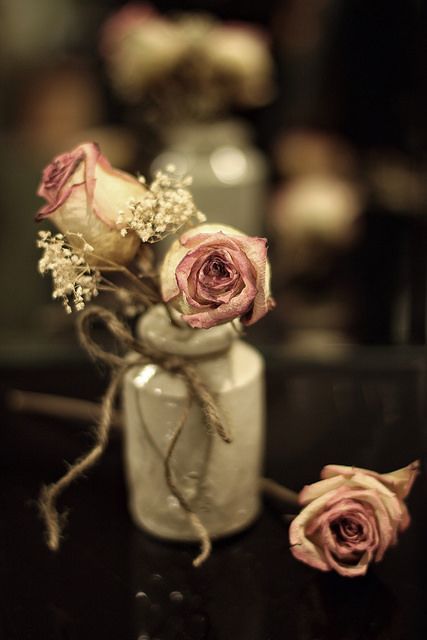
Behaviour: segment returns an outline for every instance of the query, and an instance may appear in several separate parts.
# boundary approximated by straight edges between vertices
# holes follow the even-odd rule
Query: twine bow
[[[134,338],[127,327],[111,312],[101,307],[92,306],[78,316],[78,332],[81,343],[93,359],[99,360],[110,366],[112,370],[111,378],[102,402],[100,419],[95,427],[95,440],[92,448],[70,466],[67,472],[56,482],[43,487],[39,499],[40,512],[45,522],[48,547],[54,551],[58,550],[67,514],[58,512],[56,504],[61,493],[99,459],[107,446],[112,419],[114,404],[125,374],[133,367],[151,363],[155,364],[171,374],[182,376],[188,390],[188,397],[184,411],[174,432],[164,460],[166,481],[170,490],[186,513],[193,528],[200,540],[201,550],[193,562],[193,566],[199,566],[210,556],[211,542],[207,530],[182,494],[174,481],[171,465],[172,457],[177,442],[187,420],[193,398],[199,404],[208,433],[212,435],[216,434],[226,443],[231,443],[231,438],[225,429],[215,400],[193,364],[185,358],[163,353],[143,341]],[[102,322],[121,346],[137,353],[139,357],[131,360],[106,350],[93,339],[91,330],[93,321]]]

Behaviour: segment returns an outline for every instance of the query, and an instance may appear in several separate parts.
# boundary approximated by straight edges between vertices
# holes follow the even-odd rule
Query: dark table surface
[[[3,397],[0,432],[1,491],[0,496],[0,555],[1,595],[0,638],[7,640],[205,640],[425,640],[427,633],[427,484],[424,472],[419,476],[408,501],[413,523],[395,548],[389,549],[382,563],[371,567],[365,578],[347,579],[332,573],[320,573],[296,561],[289,552],[284,509],[266,501],[260,519],[246,532],[215,544],[211,558],[198,570],[191,565],[197,547],[161,543],[134,527],[128,515],[121,452],[121,433],[117,429],[101,462],[64,494],[60,507],[69,507],[68,526],[61,550],[55,555],[44,546],[42,526],[35,503],[41,484],[55,479],[63,472],[65,460],[71,461],[89,446],[88,424],[8,411],[5,400],[9,389],[18,388],[99,399],[106,382],[91,365],[77,362],[64,366],[5,368],[1,371]],[[265,474],[297,490],[318,478],[321,467],[327,463],[352,464],[387,472],[422,457],[425,450],[425,358],[421,350],[367,350],[341,358],[326,359],[294,358],[268,354],[268,423]]]

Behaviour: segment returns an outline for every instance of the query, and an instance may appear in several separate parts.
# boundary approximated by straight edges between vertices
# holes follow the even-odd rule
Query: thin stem
[[[99,291],[103,291],[110,292],[117,296],[120,300],[119,294],[121,290],[116,284],[110,281],[102,275],[102,280],[106,285],[99,285],[98,288]],[[152,305],[152,299],[139,291],[134,291],[129,292],[132,296],[140,301],[144,306],[144,307],[148,307]]]
[[[118,288],[108,283],[104,285],[101,284],[97,286],[98,291],[103,291],[116,293]],[[109,282],[107,281],[103,280],[105,281],[103,282]]]
[[[152,286],[151,288],[147,286],[132,272],[123,265],[121,265],[106,257],[100,255],[95,252],[91,251],[90,256],[100,262],[104,266],[96,265],[94,266],[101,271],[110,271],[123,273],[130,281],[136,285],[138,289],[142,290],[149,299],[150,303],[158,302],[160,298],[158,290],[157,284],[151,276],[147,276],[150,281]],[[67,236],[78,237],[83,244],[82,253],[85,254],[84,248],[86,241],[78,234],[68,231]],[[69,246],[70,250],[75,250],[70,243],[64,243],[64,246]],[[87,267],[82,273],[82,275],[87,271]],[[89,270],[91,269],[91,265],[89,265]]]
[[[266,478],[261,478],[260,483],[260,488],[263,494],[276,499],[282,502],[293,505],[299,506],[298,497],[298,493],[297,493],[290,489],[281,485],[273,480]]]
[[[160,301],[160,296],[153,279],[151,276],[147,276],[153,286],[148,286],[133,273],[124,266],[112,263],[112,266],[97,266],[101,272],[117,272],[122,273],[135,285],[138,290],[144,294],[148,300],[150,304],[156,303]]]
[[[118,272],[122,273],[141,289],[152,291],[149,287],[146,286],[144,282],[128,269],[126,267],[119,265],[109,267],[99,266],[98,268],[103,272]],[[154,282],[151,276],[144,276],[148,279],[153,282]]]
[[[85,422],[92,422],[99,419],[101,412],[101,405],[96,403],[76,398],[12,389],[7,393],[6,400],[11,411],[42,414],[64,419],[72,419],[73,423],[77,420]],[[123,423],[121,413],[112,409],[112,427],[122,427]]]

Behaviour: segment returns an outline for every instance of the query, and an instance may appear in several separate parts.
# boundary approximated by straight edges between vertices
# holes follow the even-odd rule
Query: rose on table
[[[324,571],[334,570],[342,576],[351,577],[364,575],[370,563],[381,561],[386,550],[397,543],[398,534],[406,530],[410,523],[410,517],[404,500],[408,495],[419,472],[420,462],[416,461],[401,469],[384,474],[361,468],[337,465],[326,465],[320,473],[321,480],[304,487],[297,498],[302,510],[291,522],[289,533],[290,549],[295,558],[317,569]]]

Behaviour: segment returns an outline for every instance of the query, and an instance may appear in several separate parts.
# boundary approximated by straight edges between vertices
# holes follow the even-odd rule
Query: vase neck
[[[164,305],[156,305],[144,314],[139,321],[136,329],[137,337],[141,337],[151,346],[167,354],[183,356],[187,358],[200,359],[206,356],[219,355],[227,351],[237,337],[237,332],[230,323],[207,329],[193,329],[187,326],[177,326],[172,323]]]

